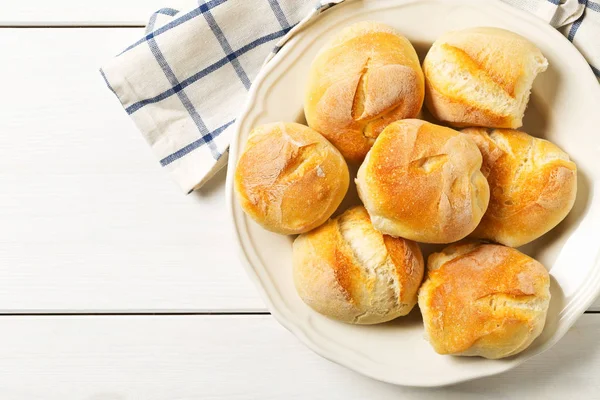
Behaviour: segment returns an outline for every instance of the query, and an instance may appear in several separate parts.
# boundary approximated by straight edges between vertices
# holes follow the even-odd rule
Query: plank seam
[[[16,312],[12,313],[0,312],[0,317],[27,317],[38,316],[45,317],[68,316],[153,316],[260,316],[271,315],[271,312],[257,312],[251,311],[247,312],[241,311],[217,311],[215,312],[21,312],[23,313]],[[600,314],[600,310],[589,310],[584,312],[584,314]]]
[[[47,316],[51,317],[60,316],[229,316],[266,315],[272,315],[268,312],[255,312],[233,311],[229,312],[225,311],[217,311],[213,312],[25,312],[21,313],[17,312],[11,313],[1,312],[0,317],[17,317],[21,316],[25,317],[38,316]]]
[[[105,28],[109,29],[118,28],[145,28],[146,25],[137,23],[116,25],[110,24],[88,24],[82,25],[74,24],[68,23],[70,24],[12,24],[4,23],[0,22],[0,29],[78,29],[85,28],[83,29],[96,28]]]

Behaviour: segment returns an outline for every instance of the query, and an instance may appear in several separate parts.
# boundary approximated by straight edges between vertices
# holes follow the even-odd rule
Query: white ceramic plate
[[[585,60],[561,34],[535,17],[499,2],[459,0],[367,0],[342,3],[298,32],[256,78],[247,107],[238,120],[236,137],[230,147],[227,195],[238,242],[249,274],[256,284],[273,315],[302,341],[320,355],[370,377],[395,384],[418,386],[440,386],[503,372],[546,350],[559,340],[593,301],[600,289],[600,94],[597,82]],[[333,321],[314,312],[301,301],[294,288],[291,270],[291,246],[293,238],[266,232],[246,216],[233,198],[232,177],[237,160],[251,129],[259,124],[277,121],[304,121],[302,103],[309,66],[319,48],[341,28],[361,20],[375,20],[394,26],[411,41],[422,59],[432,42],[445,31],[475,26],[497,26],[517,32],[535,43],[549,60],[549,69],[536,79],[523,130],[531,134],[549,139],[569,153],[579,167],[577,201],[569,217],[555,229],[522,250],[542,262],[550,271],[552,300],[544,332],[528,350],[511,358],[493,361],[480,358],[443,356],[436,354],[424,339],[422,322],[418,310],[389,323],[371,326],[354,326]],[[357,202],[353,187],[341,208]]]

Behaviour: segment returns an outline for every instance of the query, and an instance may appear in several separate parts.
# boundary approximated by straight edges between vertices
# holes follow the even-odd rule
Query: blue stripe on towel
[[[191,11],[177,18],[154,31],[134,43],[121,52],[118,56],[153,38],[166,32],[173,28],[186,22],[192,19],[197,16],[202,14],[221,4],[225,3],[228,0],[212,0],[202,4],[198,7]]]
[[[152,14],[146,27],[146,33],[148,33],[154,30],[154,26],[155,26],[158,15],[161,14],[171,16],[175,16],[179,11],[172,8],[163,8],[158,10]]]
[[[203,14],[212,31],[213,32],[226,55],[233,54],[234,52],[220,27],[218,25],[210,11],[208,11]],[[233,58],[229,60],[231,63],[238,76],[247,90],[250,88],[251,84],[250,79],[249,79],[240,62],[237,58]]]
[[[577,31],[581,25],[583,18],[584,15],[583,15],[575,21],[572,25],[568,33],[567,39],[568,38],[572,43],[574,39],[577,32]]]
[[[225,65],[232,60],[242,55],[256,47],[283,36],[293,28],[293,25],[288,28],[269,34],[257,39],[241,48],[233,53],[219,60],[213,64],[202,70],[182,81],[177,85],[151,98],[142,100],[131,105],[126,108],[126,112],[131,115],[138,110],[148,104],[156,103],[167,98],[211,73]]]
[[[588,1],[586,5],[587,8],[591,10],[596,12],[600,12],[600,3],[596,3],[591,1]]]
[[[160,160],[160,165],[164,167],[177,160],[201,146],[205,143],[204,139],[200,138],[179,150],[168,156]],[[221,133],[235,122],[235,120],[231,120],[224,125],[211,132],[210,135],[213,139],[219,136]]]
[[[176,92],[180,100],[190,115],[201,135],[201,140],[208,145],[214,158],[218,160],[221,155],[218,151],[216,145],[212,143],[213,139],[212,135],[206,127],[202,119],[185,92],[184,92],[182,87]],[[148,41],[148,43],[152,52],[162,69],[170,83],[175,88],[181,86],[177,78],[159,48],[155,40],[152,36]]]
[[[278,1],[279,0],[268,0],[270,6],[274,13],[276,18],[283,29],[287,29],[290,25]]]

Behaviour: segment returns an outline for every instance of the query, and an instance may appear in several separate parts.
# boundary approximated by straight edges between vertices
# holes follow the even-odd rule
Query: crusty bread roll
[[[522,120],[528,101],[533,82],[537,74],[546,70],[548,62],[537,47],[518,34],[500,28],[482,27],[449,32],[443,35],[434,42],[424,61],[423,66],[426,82],[426,106],[437,119],[448,122],[454,126],[477,126],[507,128],[517,128],[522,126]]]
[[[469,128],[464,130],[477,144],[483,156],[482,172],[487,179],[490,187],[490,204],[480,224],[473,233],[472,237],[486,239],[514,247],[523,245],[541,236],[553,228],[566,217],[574,203],[577,190],[577,167],[562,150],[555,145],[545,140],[536,138],[520,131],[500,129]]]
[[[429,255],[427,267],[427,277],[419,292],[419,306],[423,316],[426,334],[435,351],[442,354],[477,356],[493,359],[511,356],[527,348],[543,330],[550,299],[550,281],[548,273],[542,264],[512,248],[499,245],[468,242],[449,246],[440,253]]]
[[[356,180],[358,193],[370,215],[375,228],[386,234],[402,237],[421,242],[434,243],[449,243],[462,239],[474,230],[486,210],[489,199],[489,190],[487,182],[480,170],[482,158],[476,145],[467,134],[419,120],[403,120],[391,124],[381,133],[360,168]]]
[[[316,311],[331,318],[350,323],[361,324],[372,324],[384,322],[409,313],[416,303],[416,294],[423,277],[424,265],[422,254],[417,244],[411,241],[384,235],[374,229],[364,207],[355,207],[311,232],[298,236],[293,245],[293,272],[296,288],[303,301]]]
[[[267,230],[284,234],[296,234],[309,231],[325,222],[337,208],[343,199],[349,186],[349,172],[345,161],[337,149],[317,132],[310,128],[300,124],[279,122],[256,127],[250,134],[244,150],[239,159],[235,173],[234,188],[238,199],[244,211]]]
[[[408,40],[391,27],[377,22],[360,22],[343,30],[319,52],[312,64],[310,72],[304,107],[308,125],[321,133],[335,145],[348,160],[362,161],[377,136],[386,125],[395,120],[416,117],[422,105],[424,96],[424,79],[416,52]]]

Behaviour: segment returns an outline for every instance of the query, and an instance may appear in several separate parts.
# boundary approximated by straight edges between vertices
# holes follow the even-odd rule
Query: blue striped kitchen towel
[[[283,0],[201,0],[188,2],[186,7],[160,9],[150,17],[145,35],[103,66],[100,71],[108,86],[118,98],[149,144],[163,167],[167,169],[184,192],[188,193],[204,184],[226,163],[228,146],[232,135],[235,118],[242,108],[252,82],[261,68],[302,25],[344,0]],[[586,0],[502,0],[537,15],[562,31],[588,59],[596,75],[600,75],[600,4]]]

